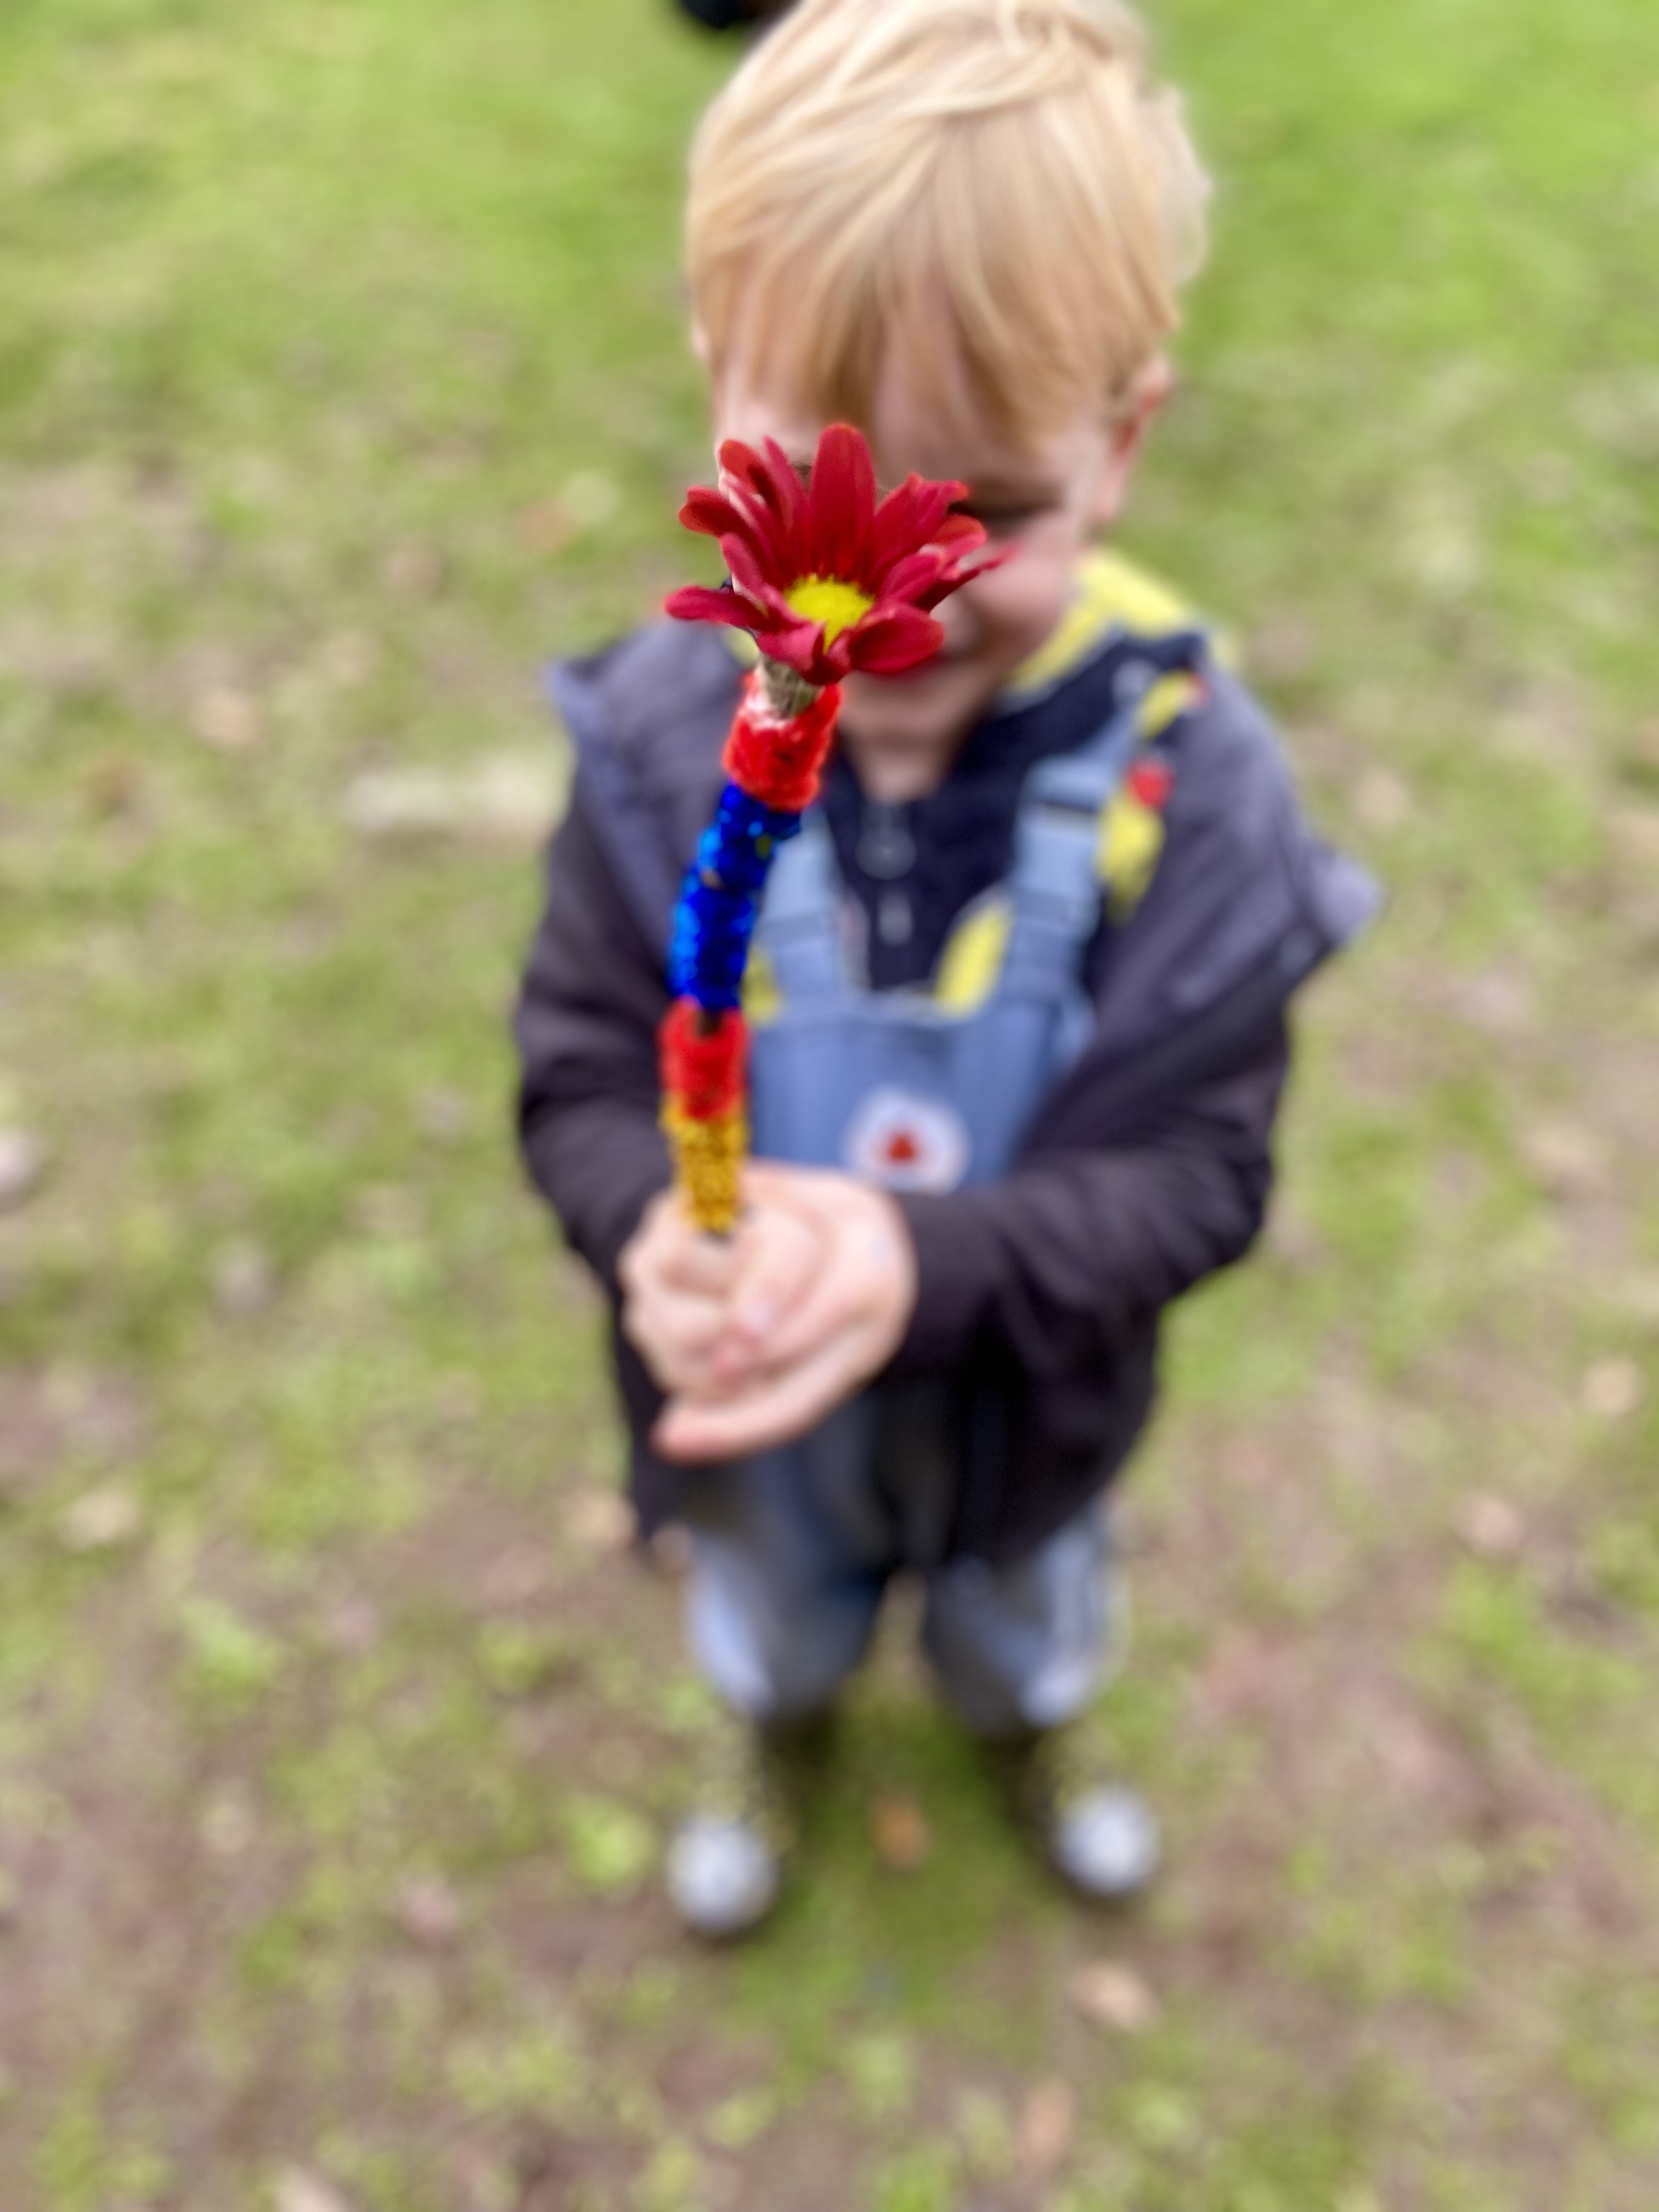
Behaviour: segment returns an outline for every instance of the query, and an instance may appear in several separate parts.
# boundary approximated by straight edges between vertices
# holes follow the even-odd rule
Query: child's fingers
[[[747,1389],[723,1397],[676,1397],[670,1401],[653,1431],[653,1444],[666,1459],[691,1463],[738,1458],[790,1440],[813,1426],[859,1381],[860,1332],[850,1330],[821,1343],[810,1358]]]
[[[757,1364],[769,1370],[781,1369],[809,1358],[817,1346],[845,1329],[869,1322],[894,1310],[896,1297],[908,1314],[908,1258],[880,1220],[861,1220],[826,1241],[824,1261],[799,1297],[776,1320],[757,1350]]]
[[[817,1224],[787,1209],[769,1207],[751,1216],[740,1239],[739,1264],[730,1291],[729,1305],[734,1356],[740,1358],[767,1335],[779,1319],[808,1289],[827,1259],[826,1242]]]
[[[638,1322],[655,1338],[692,1355],[706,1354],[721,1337],[727,1325],[727,1307],[726,1300],[683,1294],[658,1285],[646,1297],[630,1302],[625,1311],[637,1315]]]
[[[665,1193],[653,1200],[643,1216],[640,1228],[619,1257],[617,1273],[623,1289],[631,1293],[643,1292],[665,1283],[681,1291],[719,1297],[727,1291],[738,1264],[734,1244],[708,1237],[696,1230],[677,1193]]]
[[[711,1352],[721,1339],[726,1328],[726,1309],[724,1301],[677,1295],[654,1285],[648,1292],[626,1299],[621,1317],[623,1332],[641,1352],[659,1382],[668,1389],[680,1389],[706,1379]]]
[[[756,1374],[772,1375],[811,1358],[822,1346],[856,1322],[861,1314],[860,1286],[832,1262],[822,1269],[753,1347],[750,1363]]]
[[[710,1297],[727,1297],[739,1263],[737,1244],[690,1228],[685,1233],[665,1243],[659,1260],[659,1279],[679,1291]]]

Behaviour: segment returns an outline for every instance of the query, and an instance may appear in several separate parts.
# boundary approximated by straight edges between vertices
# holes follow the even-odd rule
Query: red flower
[[[928,611],[993,561],[963,565],[986,540],[981,525],[950,509],[966,492],[962,483],[928,482],[913,475],[878,504],[873,468],[865,440],[856,429],[837,422],[823,432],[808,483],[769,438],[763,454],[734,440],[719,449],[724,489],[694,488],[679,517],[687,528],[717,538],[732,575],[730,590],[685,587],[669,598],[666,611],[681,619],[715,622],[749,630],[765,657],[786,664],[815,686],[828,686],[855,670],[893,675],[920,665],[940,647],[944,631]]]

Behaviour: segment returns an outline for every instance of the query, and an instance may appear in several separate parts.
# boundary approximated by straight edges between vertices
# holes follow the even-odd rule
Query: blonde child
[[[948,1700],[997,1764],[1014,1808],[1057,1870],[1091,1897],[1123,1896],[1150,1877],[1159,1851],[1151,1813],[1097,1766],[1084,1723],[1114,1646],[1108,1498],[1152,1407],[1160,1316],[1174,1298],[1248,1250],[1263,1219],[1291,994],[1370,914],[1370,885],[1306,830],[1269,724],[1176,599],[1097,543],[1121,508],[1143,439],[1168,390],[1178,288],[1201,258],[1206,185],[1174,96],[1154,83],[1139,26],[1114,0],[806,0],[753,51],[704,120],[692,156],[686,243],[696,348],[708,371],[716,440],[773,438],[804,463],[832,419],[866,432],[882,477],[954,477],[1007,559],[945,604],[943,653],[906,678],[851,678],[823,798],[773,873],[751,980],[757,1152],[742,1230],[724,1246],[698,1237],[669,1190],[653,1054],[673,898],[720,782],[719,756],[742,671],[724,634],[658,623],[556,677],[580,764],[518,1010],[523,1147],[531,1172],[612,1297],[641,1524],[688,1527],[692,1649],[734,1717],[719,1771],[670,1852],[669,1887],[690,1925],[737,1934],[770,1909],[792,1838],[787,1774],[866,1648],[886,1582],[902,1570],[925,1581],[924,1644]],[[971,1023],[980,1075],[955,1087],[929,1041]]]

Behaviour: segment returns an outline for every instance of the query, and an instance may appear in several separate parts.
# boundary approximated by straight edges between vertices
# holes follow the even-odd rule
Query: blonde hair
[[[1025,448],[1086,407],[1121,412],[1177,321],[1177,287],[1202,261],[1207,182],[1186,131],[1178,96],[1152,82],[1142,28],[1119,0],[805,0],[758,46],[705,116],[692,150],[686,257],[694,313],[714,374],[763,360],[823,416],[868,427],[884,344],[902,327],[930,398],[949,407],[963,388],[1000,433]]]

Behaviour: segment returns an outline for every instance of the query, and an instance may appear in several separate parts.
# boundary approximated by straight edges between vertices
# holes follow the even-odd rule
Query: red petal
[[[771,470],[771,480],[778,500],[780,569],[775,580],[781,590],[809,571],[809,495],[800,475],[777,441],[768,438],[767,451]]]
[[[763,628],[755,630],[756,641],[765,656],[781,660],[805,675],[815,658],[822,635],[822,624],[791,617],[787,611],[774,607],[767,610]]]
[[[723,442],[717,454],[722,471],[727,474],[779,517],[786,517],[791,511],[793,489],[799,483],[795,471],[775,441],[768,439],[764,453],[736,440]]]
[[[947,556],[932,547],[908,555],[890,568],[884,576],[877,611],[884,610],[889,603],[921,605],[927,589],[947,578],[952,566]]]
[[[737,522],[731,532],[722,534],[721,543],[741,542],[763,574],[772,575],[777,563],[776,526],[763,506],[741,489],[734,489],[730,500]]]
[[[884,499],[876,514],[873,535],[874,556],[878,570],[883,570],[938,538],[953,501],[965,495],[966,487],[957,483],[931,483],[913,474]]]
[[[684,586],[671,594],[665,603],[665,611],[678,620],[714,623],[752,630],[756,623],[770,620],[766,611],[740,592],[715,590],[700,586]]]
[[[799,629],[815,631],[822,626],[811,618],[799,614],[789,603],[784,593],[769,582],[764,582],[751,595],[757,605],[765,610],[763,626],[769,630],[786,634]]]
[[[721,538],[720,544],[734,583],[739,589],[764,604],[767,593],[774,588],[767,567],[750,538],[733,536]]]
[[[911,607],[882,608],[836,641],[848,646],[850,667],[875,674],[897,674],[919,665],[937,653],[945,640],[943,628],[933,617]]]
[[[679,514],[679,521],[689,530],[718,538],[729,531],[743,527],[743,517],[729,499],[716,489],[696,486],[690,490]]]
[[[952,550],[960,556],[986,543],[988,533],[984,525],[974,517],[961,514],[947,515],[933,534],[933,543]]]
[[[727,441],[720,448],[720,466],[732,479],[734,498],[750,521],[757,552],[769,577],[781,584],[793,580],[793,518],[800,489],[798,477],[780,448],[769,441],[765,455],[738,441]]]
[[[982,559],[965,564],[952,561],[942,572],[937,580],[913,595],[912,604],[931,609],[958,588],[1000,567],[1015,556],[1017,548],[1006,547],[989,552]]]
[[[806,632],[757,637],[757,643],[763,656],[790,666],[808,683],[821,690],[836,684],[848,672],[846,664],[821,647],[822,631],[815,628]]]
[[[865,578],[872,550],[872,526],[876,508],[875,476],[867,445],[859,431],[844,423],[831,423],[820,436],[809,489],[810,532],[807,544],[811,573],[854,580]]]

